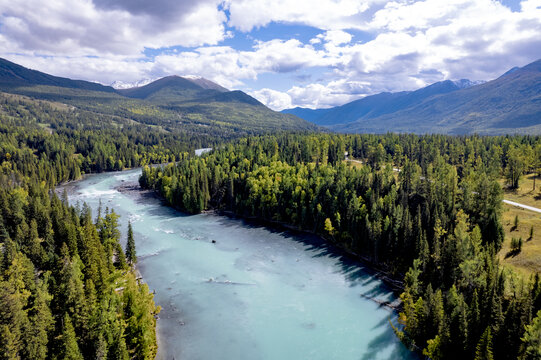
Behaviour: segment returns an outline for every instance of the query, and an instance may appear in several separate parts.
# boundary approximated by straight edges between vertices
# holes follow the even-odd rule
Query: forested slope
[[[34,99],[52,101],[66,104],[75,112],[91,112],[98,116],[112,117],[160,128],[164,131],[187,136],[196,136],[205,141],[220,139],[230,139],[282,130],[301,131],[309,130],[316,131],[316,126],[298,117],[273,111],[242,91],[230,91],[205,79],[189,79],[176,76],[168,76],[141,87],[119,90],[91,82],[61,78],[26,68],[0,58],[0,91],[27,96]]]
[[[38,101],[12,95],[1,95],[0,100],[0,348],[0,359],[153,359],[156,353],[155,316],[158,312],[147,286],[137,281],[131,265],[136,261],[132,251],[126,257],[119,241],[118,217],[111,208],[93,215],[86,205],[74,207],[68,204],[67,197],[59,198],[52,189],[58,183],[79,178],[83,172],[113,170],[150,163],[175,160],[174,152],[191,148],[189,139],[163,133],[156,129],[86,112],[74,112],[63,104]]]

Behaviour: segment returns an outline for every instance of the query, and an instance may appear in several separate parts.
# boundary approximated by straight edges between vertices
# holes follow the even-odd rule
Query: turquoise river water
[[[94,216],[100,199],[103,207],[113,208],[120,216],[124,243],[128,219],[133,223],[140,271],[144,280],[155,293],[155,302],[163,308],[158,321],[159,349],[157,359],[213,360],[226,359],[312,359],[368,359],[415,359],[398,341],[389,324],[389,319],[396,321],[396,315],[361,294],[389,301],[394,299],[393,294],[360,263],[350,260],[339,251],[327,245],[318,237],[273,229],[249,222],[211,214],[189,216],[168,207],[149,193],[137,190],[140,169],[130,171],[92,175],[81,181],[66,185],[71,204],[85,202],[92,207]]]

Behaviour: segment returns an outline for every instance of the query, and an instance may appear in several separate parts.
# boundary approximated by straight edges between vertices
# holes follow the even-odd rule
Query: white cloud
[[[259,74],[268,72],[273,73],[284,73],[293,72],[302,68],[318,66],[329,66],[336,62],[334,58],[323,51],[317,51],[310,45],[306,45],[295,39],[289,40],[273,40],[265,42],[257,42],[250,51],[239,51],[230,47],[220,46],[198,48],[190,52],[182,52],[156,56],[152,68],[152,77],[163,76],[174,73],[180,75],[187,74],[196,74],[212,80],[227,88],[242,88],[243,80],[249,79],[255,80]]]
[[[344,79],[330,81],[325,85],[317,83],[313,83],[303,87],[294,86],[286,92],[291,98],[292,106],[298,106],[312,108],[326,108],[341,105],[350,101],[361,98],[369,94],[371,90],[369,82],[355,81],[351,81]]]
[[[98,81],[106,85],[118,80],[126,82],[135,82],[149,77],[153,64],[149,62],[145,62],[128,60],[126,58],[113,56],[107,57],[34,57],[23,55],[8,55],[7,59],[29,68],[41,71],[58,76],[69,77],[75,79],[82,79],[90,81]]]
[[[278,91],[267,88],[249,92],[249,94],[268,106],[277,111],[298,106],[310,108],[326,108],[339,105],[366,96],[366,87],[367,83],[357,82],[349,82],[345,80],[333,81],[325,85],[321,84],[313,83],[303,87],[298,86],[294,86],[286,92]]]
[[[363,23],[369,15],[364,13],[375,3],[386,3],[382,0],[319,0],[315,2],[311,0],[298,0],[294,1],[286,0],[226,0],[230,13],[230,25],[242,31],[250,31],[254,28],[265,26],[272,22],[299,23],[326,30],[356,28],[364,28]]]
[[[541,7],[541,0],[526,0],[520,2],[522,12],[536,11],[540,9]]]
[[[254,91],[248,93],[258,100],[272,109],[279,111],[280,110],[292,107],[292,100],[290,95],[286,93],[266,88]]]
[[[234,49],[229,47],[204,47],[199,48],[192,52],[184,52],[157,56],[154,61],[153,67],[151,71],[153,76],[164,76],[172,74],[184,75],[193,74],[201,76],[214,81],[227,88],[233,88],[242,84],[241,79],[255,79],[258,73],[253,69],[247,66],[243,66],[239,63],[240,53]]]
[[[258,42],[252,51],[244,51],[240,53],[240,60],[244,66],[252,67],[259,72],[276,72],[280,73],[293,71],[303,67],[321,66],[330,65],[331,63],[326,57],[325,52],[316,50],[310,45],[305,45],[295,39],[285,40],[273,40],[265,42]]]
[[[352,40],[352,35],[344,31],[340,30],[330,30],[325,32],[325,34],[321,34],[317,36],[317,38],[322,39],[326,42],[330,43],[333,45],[337,46],[341,44],[348,43]]]

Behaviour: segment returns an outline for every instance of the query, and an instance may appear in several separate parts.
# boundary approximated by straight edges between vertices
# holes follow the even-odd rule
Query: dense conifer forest
[[[521,175],[527,171],[539,171],[541,138],[528,136],[482,137],[475,136],[453,137],[438,135],[423,136],[407,135],[308,135],[281,134],[273,136],[253,137],[222,145],[214,151],[199,157],[184,154],[178,163],[156,168],[144,167],[140,181],[141,187],[157,190],[169,204],[191,213],[215,209],[286,224],[319,234],[357,256],[383,267],[392,277],[403,281],[399,324],[392,324],[401,340],[411,348],[433,359],[538,359],[541,354],[539,343],[541,332],[541,282],[538,275],[525,279],[500,266],[496,256],[505,237],[502,222],[502,189],[497,179],[505,175],[509,187],[517,187]]]

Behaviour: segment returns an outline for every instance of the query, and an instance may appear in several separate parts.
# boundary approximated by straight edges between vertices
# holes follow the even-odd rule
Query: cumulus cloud
[[[327,30],[355,28],[364,28],[364,22],[369,18],[371,5],[385,3],[385,0],[319,0],[315,2],[311,0],[298,0],[294,1],[284,0],[226,0],[226,5],[229,9],[230,15],[229,25],[243,31],[250,31],[254,28],[265,26],[272,22],[299,23]]]
[[[86,0],[61,0],[51,1],[28,0],[24,1],[0,1],[0,19],[2,34],[10,39],[10,51],[15,52],[37,52],[52,55],[76,56],[81,55],[96,55],[103,56],[109,54],[139,56],[145,48],[158,48],[178,45],[187,46],[197,46],[205,44],[216,44],[226,36],[224,24],[226,17],[223,11],[219,9],[215,0],[193,1],[181,1],[159,0],[158,6],[153,2],[138,0],[134,1]]]
[[[340,30],[330,30],[328,31],[327,31],[323,34],[318,35],[318,38],[320,38],[324,40],[324,41],[336,46],[341,44],[348,43],[352,40],[352,35],[344,31]]]
[[[292,100],[291,96],[287,93],[267,88],[264,88],[256,91],[249,92],[249,94],[272,109],[276,110],[280,110],[292,107]]]
[[[252,51],[244,51],[240,53],[242,63],[253,68],[259,72],[274,72],[281,73],[290,72],[304,67],[321,66],[330,65],[332,62],[328,60],[326,54],[322,51],[317,51],[310,45],[304,45],[299,40],[293,39],[285,41],[278,39],[265,42],[258,42],[254,47]]]

